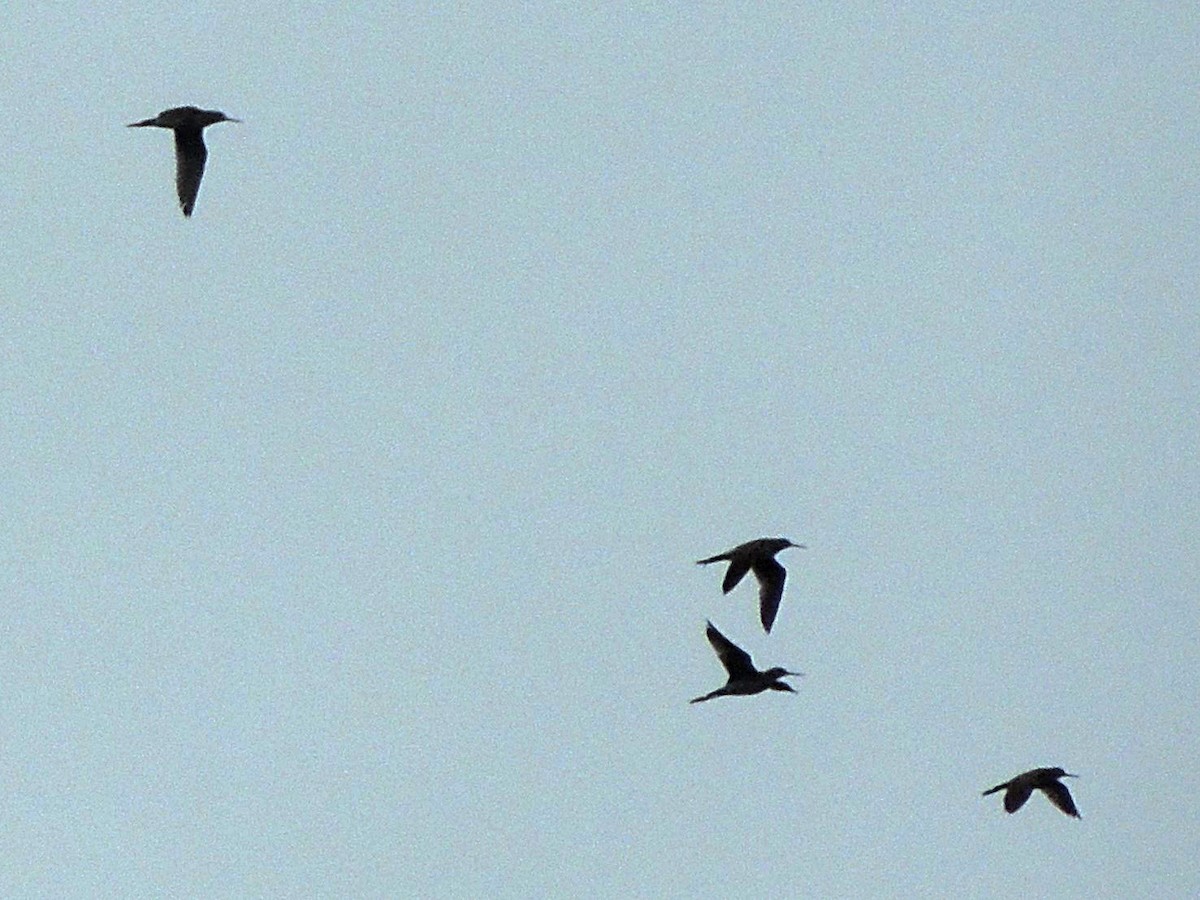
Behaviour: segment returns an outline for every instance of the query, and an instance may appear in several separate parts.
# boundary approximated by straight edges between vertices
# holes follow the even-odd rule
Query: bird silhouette
[[[192,106],[184,106],[166,110],[152,118],[131,124],[127,127],[158,127],[172,129],[174,133],[176,156],[176,187],[183,214],[188,218],[192,214],[207,159],[207,151],[202,134],[204,128],[220,122],[241,122],[219,111],[202,109]]]
[[[785,538],[761,538],[744,543],[723,553],[696,562],[701,566],[721,561],[730,562],[721,587],[726,595],[741,581],[747,572],[752,570],[759,583],[760,617],[765,631],[769,633],[775,620],[781,600],[787,571],[774,559],[777,553],[791,547],[805,549],[805,545],[796,544]]]
[[[778,667],[763,671],[757,670],[749,653],[738,647],[717,630],[710,620],[707,624],[706,636],[729,675],[726,685],[705,695],[694,698],[689,703],[700,703],[720,696],[757,694],[767,690],[772,690],[796,693],[792,687],[780,679],[786,676],[802,676],[804,673],[794,672]]]
[[[1022,807],[1035,789],[1042,791],[1053,804],[1066,815],[1077,818],[1081,817],[1067,788],[1058,780],[1064,777],[1078,777],[1058,767],[1033,769],[982,792],[983,797],[1005,789],[1004,806],[1007,813],[1014,813]]]

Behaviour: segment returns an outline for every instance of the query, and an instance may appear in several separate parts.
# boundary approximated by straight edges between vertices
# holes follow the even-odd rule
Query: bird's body
[[[705,695],[692,699],[690,703],[698,703],[720,696],[757,694],[767,690],[772,690],[796,693],[793,688],[781,680],[784,676],[799,676],[803,674],[776,667],[762,672],[754,666],[750,654],[735,645],[719,632],[712,623],[708,621],[706,632],[707,638],[728,673],[728,680],[726,685]]]
[[[1081,817],[1067,788],[1058,780],[1064,777],[1078,777],[1057,767],[1033,769],[982,792],[983,797],[1004,790],[1004,806],[1007,813],[1014,813],[1022,807],[1035,789],[1042,791],[1053,804],[1066,815],[1077,818]]]
[[[200,109],[191,105],[166,110],[152,118],[131,124],[127,127],[159,127],[173,130],[175,139],[177,193],[185,217],[191,217],[207,158],[207,153],[202,134],[204,127],[221,122],[241,122],[218,111]]]
[[[785,538],[761,538],[740,545],[726,552],[698,561],[701,566],[721,561],[728,561],[729,565],[722,586],[723,592],[727,594],[739,583],[748,571],[753,571],[759,583],[760,615],[764,630],[769,633],[775,620],[782,597],[787,571],[776,561],[775,556],[783,550],[792,547],[804,549],[804,545],[796,544]]]

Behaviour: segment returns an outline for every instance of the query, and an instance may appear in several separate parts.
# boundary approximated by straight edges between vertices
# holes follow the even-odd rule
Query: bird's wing
[[[725,575],[722,586],[723,592],[727,594],[741,581],[750,568],[750,564],[748,560],[742,557],[735,556],[731,559],[729,567]]]
[[[1041,788],[1051,802],[1064,813],[1072,817],[1081,818],[1079,813],[1066,786],[1059,782],[1055,781],[1047,784]]]
[[[192,129],[176,128],[175,135],[177,174],[177,192],[184,215],[191,216],[205,167],[207,152],[200,129]]]
[[[755,562],[753,568],[760,585],[760,618],[765,631],[769,633],[775,620],[782,597],[787,572],[774,558],[762,558]]]
[[[729,675],[730,679],[750,677],[758,673],[752,662],[750,654],[735,645],[717,630],[712,624],[708,623],[706,634],[709,641]]]
[[[1004,796],[1004,804],[1006,812],[1013,813],[1020,809],[1028,799],[1033,788],[1025,784],[1014,784],[1010,785]]]

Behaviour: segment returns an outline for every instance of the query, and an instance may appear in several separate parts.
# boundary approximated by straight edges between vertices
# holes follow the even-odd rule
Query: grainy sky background
[[[0,11],[4,61],[0,446],[0,685],[0,893],[10,897],[915,897],[1180,897],[1200,894],[1198,679],[1200,15],[1191,4],[1006,4],[994,13],[947,4],[535,6],[366,4],[297,12],[294,4],[135,4],[112,12],[70,4]],[[758,629],[751,583],[723,598],[719,572],[693,561],[763,534],[808,543],[781,556],[791,575],[773,635]],[[182,103],[222,109],[246,122],[209,129],[210,162],[192,221],[175,204],[171,135],[126,124]],[[708,616],[763,664],[803,669],[799,692],[686,704],[725,679],[702,634]],[[1038,764],[1068,767],[1083,821],[1067,820],[1038,795],[1015,817],[980,790]]]

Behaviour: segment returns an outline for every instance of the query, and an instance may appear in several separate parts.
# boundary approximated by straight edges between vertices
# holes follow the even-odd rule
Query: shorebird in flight
[[[204,170],[207,154],[202,134],[204,128],[220,122],[241,122],[218,111],[200,109],[191,105],[164,110],[155,117],[131,124],[127,127],[157,127],[173,129],[175,139],[176,161],[176,183],[179,200],[185,217],[191,217]]]
[[[726,685],[705,695],[692,699],[689,703],[703,702],[719,696],[759,694],[767,689],[795,693],[794,689],[781,679],[786,676],[802,676],[804,673],[794,672],[778,667],[761,672],[754,666],[750,654],[734,644],[708,622],[706,632],[709,641],[729,675]]]
[[[729,564],[722,586],[723,592],[727,594],[741,581],[747,572],[752,570],[759,583],[760,615],[764,630],[769,633],[775,620],[782,596],[787,571],[775,559],[776,554],[790,547],[805,549],[805,545],[796,544],[785,538],[762,538],[747,542],[723,553],[698,561],[699,566],[727,560]]]
[[[1067,788],[1058,780],[1064,777],[1078,777],[1058,767],[1033,769],[982,792],[983,797],[1004,789],[1004,806],[1007,813],[1014,813],[1022,807],[1035,789],[1042,791],[1053,804],[1066,815],[1077,818],[1081,817]]]

